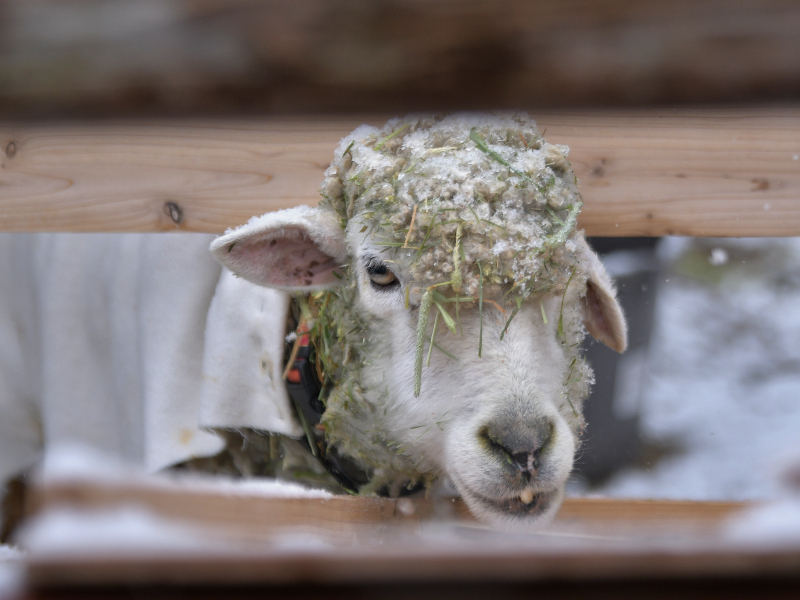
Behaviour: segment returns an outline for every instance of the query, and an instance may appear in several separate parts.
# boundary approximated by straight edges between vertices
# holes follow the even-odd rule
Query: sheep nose
[[[504,453],[510,463],[517,467],[524,476],[529,477],[537,474],[540,464],[540,455],[551,439],[553,426],[549,420],[543,419],[528,421],[522,421],[516,420],[509,423],[494,423],[485,429],[485,434],[493,446]]]
[[[541,448],[535,450],[526,452],[519,452],[511,454],[512,459],[521,472],[533,475],[537,473],[539,466],[539,455],[541,451]]]

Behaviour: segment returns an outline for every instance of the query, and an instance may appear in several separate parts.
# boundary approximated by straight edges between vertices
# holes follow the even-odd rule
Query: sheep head
[[[213,254],[234,272],[256,283],[299,293],[298,301],[312,322],[312,338],[327,380],[323,421],[329,443],[373,474],[372,484],[364,491],[450,478],[477,517],[498,524],[538,524],[554,514],[560,503],[583,425],[581,407],[594,377],[579,353],[585,330],[619,352],[626,346],[625,324],[609,278],[575,226],[581,202],[565,147],[547,144],[527,115],[411,116],[391,121],[382,129],[361,127],[342,140],[322,185],[323,200],[318,208],[301,207],[262,216],[214,241]]]

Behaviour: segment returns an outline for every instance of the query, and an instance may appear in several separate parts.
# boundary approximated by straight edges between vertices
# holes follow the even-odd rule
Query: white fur
[[[556,330],[562,302],[561,294],[543,297],[541,306],[531,303],[523,307],[501,341],[500,336],[507,317],[488,301],[484,306],[482,356],[478,357],[480,314],[474,305],[464,305],[460,311],[461,332],[453,334],[440,324],[435,338],[453,357],[433,349],[429,367],[424,367],[420,396],[414,397],[413,388],[417,312],[405,307],[405,286],[410,284],[408,266],[401,261],[388,263],[401,285],[391,290],[375,290],[365,269],[364,257],[387,256],[364,235],[357,214],[348,225],[346,234],[339,230],[357,273],[359,311],[370,324],[371,353],[362,366],[361,379],[375,412],[381,415],[379,429],[420,471],[451,479],[475,515],[497,526],[526,527],[538,525],[553,517],[559,507],[578,443],[575,430],[579,421],[573,407],[566,406],[564,376],[570,369]],[[538,475],[527,481],[487,444],[483,431],[541,421],[549,423],[552,433],[542,453]],[[605,313],[612,313],[611,324],[623,320],[610,281],[602,266],[579,234],[574,242],[588,267],[590,277],[601,293]],[[540,496],[543,505],[529,511],[506,509],[506,503],[518,501],[525,488]],[[573,289],[563,310],[565,323],[581,314],[578,289]],[[316,226],[326,231],[309,231],[306,238],[330,237],[334,231],[320,220]],[[261,228],[268,229],[282,222],[280,214],[261,220]],[[624,328],[613,331],[617,347],[625,347],[625,332]],[[503,300],[497,290],[486,289],[486,299]],[[378,423],[368,420],[360,430],[365,436]],[[239,235],[238,241],[246,244],[248,235],[262,236],[264,231]],[[419,302],[420,290],[411,289],[411,304]],[[542,308],[549,317],[544,323]],[[216,254],[225,262],[226,254]]]
[[[412,395],[414,362],[416,314],[404,308],[404,293],[401,287],[392,292],[374,291],[363,269],[360,273],[361,305],[388,330],[385,351],[376,355],[366,374],[379,388],[388,390],[385,425],[396,442],[411,449],[423,466],[450,479],[478,518],[499,526],[540,524],[553,516],[559,507],[565,484],[571,470],[577,442],[570,425],[558,409],[562,386],[561,376],[567,366],[555,335],[560,298],[549,297],[544,310],[552,316],[545,326],[538,306],[525,306],[516,317],[503,340],[499,339],[507,317],[491,304],[485,304],[482,355],[478,358],[479,314],[475,307],[463,306],[459,312],[462,333],[452,334],[441,322],[437,330],[437,342],[454,356],[455,360],[434,348],[429,367],[424,368],[420,396]],[[555,444],[549,449],[541,477],[531,483],[509,482],[505,466],[481,445],[479,431],[504,411],[511,412],[523,419],[529,415],[551,419],[555,427]],[[537,514],[535,519],[519,519],[498,509],[496,502],[518,498],[525,487],[555,495],[545,512]],[[380,249],[368,246],[358,234],[350,234],[350,251],[356,256],[375,255]]]
[[[248,223],[214,240],[210,248],[213,255],[234,273],[249,280],[277,289],[288,291],[324,289],[337,281],[330,272],[347,259],[347,252],[341,234],[341,229],[335,217],[328,213],[312,209],[305,205],[252,218]],[[269,252],[263,252],[260,248],[269,245]],[[307,268],[298,268],[304,264]]]

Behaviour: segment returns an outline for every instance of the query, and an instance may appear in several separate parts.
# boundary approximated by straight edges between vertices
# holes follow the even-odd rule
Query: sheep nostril
[[[498,458],[502,458],[511,466],[516,467],[525,479],[529,480],[533,476],[537,476],[540,466],[540,456],[552,436],[552,426],[548,421],[542,420],[520,423],[516,422],[509,426],[502,427],[495,425],[490,425],[480,429],[479,436],[491,447]]]
[[[511,455],[515,464],[523,473],[530,474],[534,474],[538,471],[539,463],[538,455],[540,450],[525,452],[518,452]]]
[[[520,470],[525,471],[529,470],[528,467],[528,457],[529,453],[525,452],[520,452],[512,454],[513,461]]]

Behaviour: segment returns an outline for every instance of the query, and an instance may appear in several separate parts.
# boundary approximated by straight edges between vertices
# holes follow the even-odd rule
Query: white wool
[[[341,269],[343,283],[314,302],[327,307],[317,335],[338,337],[328,361],[337,366],[323,421],[328,441],[374,474],[372,488],[450,477],[476,514],[499,525],[527,522],[497,506],[519,495],[519,484],[501,483],[483,431],[509,413],[522,423],[544,420],[552,423],[553,441],[534,491],[550,496],[550,506],[538,516],[553,515],[571,466],[581,422],[580,405],[591,380],[591,372],[578,355],[578,344],[584,332],[579,301],[590,276],[613,304],[613,287],[579,235],[573,233],[579,201],[565,148],[548,145],[526,115],[460,115],[439,118],[422,115],[389,121],[381,130],[364,129],[361,136],[349,136],[326,173],[321,209],[337,215],[346,231],[349,259]],[[428,340],[440,314],[446,322],[448,310],[442,306],[432,309],[424,325],[423,297],[435,289],[444,302],[457,302],[456,274],[462,278],[461,295],[470,298],[459,319],[459,334],[438,325],[436,351]],[[392,291],[380,291],[371,284],[364,265],[383,260],[400,284]],[[485,314],[480,320],[474,306],[483,287],[486,295]],[[614,345],[624,348],[624,330],[618,310],[614,322],[621,335]],[[425,367],[419,369],[420,344],[428,350]]]

